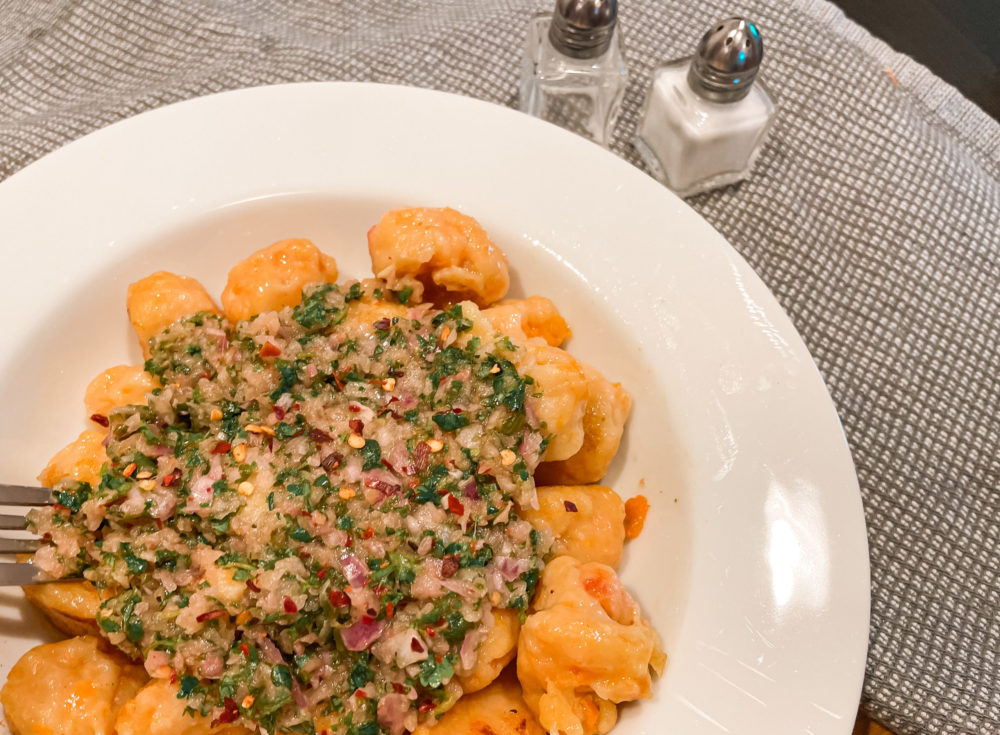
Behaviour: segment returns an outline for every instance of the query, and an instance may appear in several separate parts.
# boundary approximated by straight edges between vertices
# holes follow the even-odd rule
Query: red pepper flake
[[[413,451],[414,465],[418,472],[422,472],[427,468],[429,456],[431,454],[429,445],[425,441],[421,441],[416,444]]]
[[[251,655],[249,646],[245,643],[241,642],[239,645],[239,648],[242,654],[248,659],[249,659]]]
[[[356,413],[360,412],[361,409],[359,405],[354,403],[350,403],[347,408],[352,412]]]
[[[362,700],[367,699],[368,695],[360,688],[355,690],[354,695],[357,698]]]
[[[352,544],[353,544],[353,540],[352,536],[348,535],[344,543],[344,548],[351,548]]]
[[[361,534],[362,539],[371,539],[374,535],[374,530],[370,525]]]
[[[449,494],[447,499],[448,509],[453,513],[457,515],[463,515],[465,510],[464,505],[453,495]]]
[[[284,596],[283,601],[283,607],[285,612],[290,614],[298,612],[298,608],[294,601],[288,596]]]
[[[578,508],[574,502],[568,500],[564,500],[564,507],[567,512],[571,512],[575,513],[578,512]]]
[[[422,714],[426,714],[434,709],[435,705],[433,701],[428,699],[424,699],[421,703],[418,708],[418,712]]]
[[[442,557],[441,576],[446,579],[455,575],[460,567],[460,562],[458,556],[453,554],[449,554]]]
[[[230,442],[223,440],[219,440],[216,444],[212,451],[212,455],[219,455],[227,453],[233,448]]]
[[[137,467],[135,463],[131,462],[124,468],[123,475],[130,478],[135,471]]]
[[[418,653],[422,653],[425,649],[421,642],[415,637],[413,637],[410,644],[411,650]]]
[[[272,409],[275,416],[280,422],[285,416],[285,410],[281,407],[277,405],[273,405]]]
[[[435,630],[430,626],[426,626],[425,629],[425,633],[428,637],[432,638],[436,637],[437,634]]]
[[[364,423],[359,419],[354,418],[349,420],[349,426],[352,432],[359,434],[362,434],[364,429]]]
[[[321,467],[328,473],[339,467],[343,459],[343,455],[334,451],[333,453],[326,455],[321,461]]]
[[[321,581],[324,579],[327,573],[328,569],[324,567],[324,568],[319,569],[317,572],[317,579]]]
[[[406,689],[401,683],[397,682],[392,682],[392,686],[395,692],[401,694],[405,693]]]
[[[385,614],[386,618],[391,620],[394,616],[395,609],[394,608],[394,602],[390,601],[386,603]]]
[[[216,609],[201,614],[196,617],[196,622],[201,623],[215,619],[221,618],[227,615],[226,611],[221,609]]]
[[[344,388],[344,384],[343,383],[336,373],[333,373],[332,376],[334,380],[336,386],[338,390],[342,392]],[[353,410],[359,410],[358,408]]]
[[[275,357],[281,354],[282,350],[276,345],[269,341],[262,346],[260,353],[260,357]]]
[[[345,607],[350,605],[351,603],[350,597],[343,590],[335,589],[331,589],[328,593],[328,599],[332,607]]]
[[[109,427],[109,421],[108,417],[99,413],[95,413],[90,416],[90,420],[99,425],[106,428]]]
[[[326,432],[318,428],[314,428],[309,431],[308,436],[314,443],[319,444],[331,442],[333,438]]]
[[[261,589],[255,584],[253,580],[249,579],[245,581],[247,588],[256,593],[261,592]]]
[[[160,519],[156,519],[156,523],[158,530],[162,530],[164,528],[164,524],[162,520]]]
[[[169,487],[175,484],[182,476],[182,472],[179,468],[175,468],[170,474],[163,478],[162,483],[164,487]]]
[[[362,616],[361,621],[363,625],[368,626],[372,625],[374,622],[374,617],[370,615],[366,614]]]
[[[234,722],[239,718],[240,714],[236,703],[232,698],[226,697],[224,700],[224,707],[222,712],[212,723],[213,727],[216,723],[222,724],[226,724]]]
[[[170,683],[172,684],[177,682],[178,678],[176,670],[171,670]]]

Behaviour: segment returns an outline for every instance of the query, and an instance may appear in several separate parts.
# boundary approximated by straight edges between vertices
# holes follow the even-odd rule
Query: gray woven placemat
[[[766,0],[741,7],[763,27],[768,49],[763,73],[782,104],[781,116],[752,181],[691,202],[747,258],[787,310],[820,366],[840,411],[858,468],[869,526],[873,581],[872,634],[863,704],[870,715],[899,733],[1000,733],[1000,293],[1000,126],[927,70],[876,41],[823,0]],[[100,126],[166,103],[231,88],[298,80],[367,80],[427,86],[513,105],[524,22],[532,10],[547,8],[548,0],[360,0],[332,3],[315,0],[0,0],[0,179],[50,150]],[[613,149],[634,163],[637,158],[628,144],[652,64],[687,53],[706,24],[730,14],[735,6],[716,0],[623,0],[622,19],[633,76]]]

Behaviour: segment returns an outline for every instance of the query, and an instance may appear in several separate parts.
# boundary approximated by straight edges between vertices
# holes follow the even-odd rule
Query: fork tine
[[[0,514],[0,530],[24,530],[27,526],[27,520],[24,516],[18,515],[10,515]]]
[[[38,550],[39,544],[39,539],[22,539],[0,538],[0,554],[32,553]]]
[[[0,586],[19,586],[35,584],[42,582],[37,577],[39,570],[29,563],[0,563]]]
[[[0,505],[31,506],[40,506],[52,504],[54,499],[50,490],[45,488],[0,484]]]

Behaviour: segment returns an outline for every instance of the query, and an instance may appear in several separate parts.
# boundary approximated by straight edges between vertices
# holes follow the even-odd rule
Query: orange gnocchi
[[[337,280],[338,271],[335,259],[322,252],[308,239],[285,239],[253,253],[230,270],[227,283],[222,294],[223,313],[231,321],[243,320],[264,312],[279,310],[288,306],[295,306],[301,301],[302,289],[305,285],[318,282],[333,283]]]
[[[84,401],[87,413],[95,423],[104,426],[108,415],[115,407],[137,404],[145,404],[146,396],[158,385],[155,379],[140,366],[119,365],[106,370],[93,379],[86,389]]]
[[[139,690],[146,678],[142,668],[128,663],[118,656],[107,653],[101,649],[99,638],[83,636],[36,647],[23,656],[12,668],[0,693],[8,724],[15,735],[41,735],[49,733],[64,735],[115,735],[115,719],[121,707]]]
[[[542,338],[551,346],[557,347],[572,336],[571,330],[551,300],[540,296],[533,296],[526,299],[505,299],[480,312],[491,324],[494,329],[515,339]]]
[[[651,671],[661,673],[666,660],[656,633],[642,617],[637,604],[624,588],[613,569],[599,563],[582,563],[568,556],[560,556],[549,562],[544,570],[534,602],[535,612],[529,616],[523,626],[518,645],[517,670],[527,704],[547,732],[571,735],[601,735],[611,729],[617,718],[616,704],[651,696]]]
[[[133,283],[128,287],[126,303],[128,315],[142,348],[144,357],[149,358],[149,340],[182,317],[201,312],[220,313],[219,309],[200,282],[192,278],[161,271]]]
[[[583,441],[579,450],[571,456],[560,461],[547,461],[542,463],[536,472],[538,482],[556,484],[572,484],[598,482],[607,474],[608,468],[618,451],[631,406],[631,398],[620,383],[612,383],[592,366],[581,363],[587,382],[587,397],[582,421]]]
[[[625,510],[623,500],[610,488],[597,485],[575,486],[544,486],[537,489],[539,508],[523,508],[520,515],[537,529],[551,534],[553,539],[552,554],[569,555],[582,562],[598,562],[617,569],[623,549],[625,537]]]
[[[475,219],[450,208],[409,208],[389,211],[368,233],[368,245],[374,273],[394,289],[413,288],[415,302],[422,300],[452,303],[468,299],[483,307],[501,299],[510,287],[507,259]]]

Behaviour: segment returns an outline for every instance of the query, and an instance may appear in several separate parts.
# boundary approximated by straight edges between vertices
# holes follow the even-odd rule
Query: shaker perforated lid
[[[556,50],[568,56],[581,59],[594,58],[603,54],[610,47],[617,19],[617,0],[557,0],[549,30],[549,40]]]
[[[699,43],[688,73],[688,83],[699,95],[718,102],[735,102],[748,94],[755,78],[763,56],[763,43],[759,29],[753,22],[742,18],[729,18],[715,24],[704,34]]]

